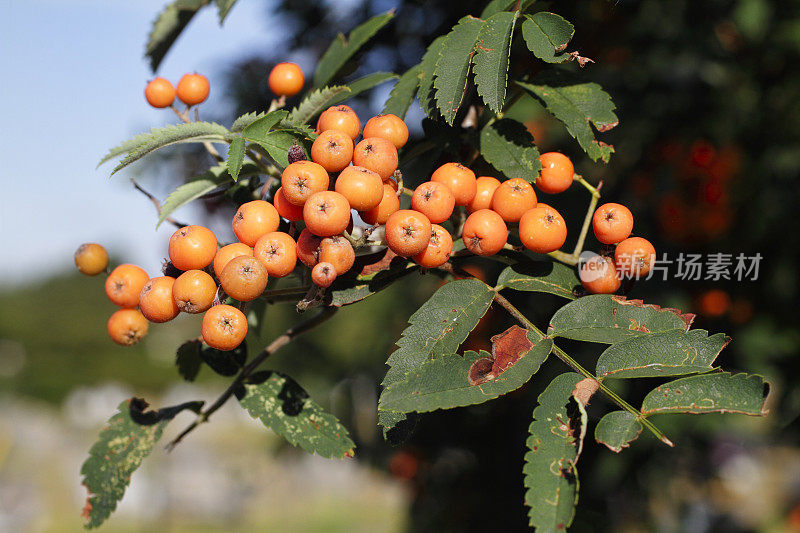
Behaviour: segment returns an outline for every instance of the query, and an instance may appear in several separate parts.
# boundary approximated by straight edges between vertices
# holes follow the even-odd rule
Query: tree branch
[[[160,216],[162,212],[162,208],[160,203],[156,197],[151,194],[143,188],[133,179],[130,180],[136,189],[147,197],[154,205],[156,209],[159,216]],[[181,228],[188,225],[177,221],[171,217],[166,217],[165,220],[180,229]]]

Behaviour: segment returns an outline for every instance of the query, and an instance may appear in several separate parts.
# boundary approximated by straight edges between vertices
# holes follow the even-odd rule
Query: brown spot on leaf
[[[470,367],[468,371],[468,380],[472,386],[479,385],[488,382],[496,376],[492,372],[492,367],[494,362],[492,358],[487,357],[483,357],[475,360]]]
[[[389,269],[395,259],[405,261],[388,248],[384,252],[357,257],[355,268],[358,275],[369,275]]]
[[[521,357],[533,348],[533,344],[527,336],[527,330],[515,325],[505,331],[495,336],[491,337],[494,364],[492,368],[492,373],[498,375],[514,364]]]
[[[696,316],[695,314],[689,313],[683,313],[680,309],[662,307],[654,304],[644,304],[643,300],[635,299],[628,300],[625,296],[612,295],[613,301],[621,305],[631,305],[636,307],[653,309],[653,310],[670,312],[678,316],[685,325],[688,332]]]
[[[616,121],[611,123],[606,123],[596,124],[596,128],[601,132],[606,132],[614,128],[619,124],[619,120]]]
[[[572,393],[576,400],[585,406],[589,404],[591,398],[594,394],[599,389],[600,385],[598,381],[592,378],[585,378],[577,383]]]

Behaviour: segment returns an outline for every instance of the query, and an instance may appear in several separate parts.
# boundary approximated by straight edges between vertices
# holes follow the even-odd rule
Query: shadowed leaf
[[[346,100],[373,88],[378,85],[392,79],[397,78],[396,74],[389,72],[376,72],[354,80],[346,85],[350,91],[349,93],[342,93],[332,99],[330,105],[336,105]]]
[[[222,25],[237,0],[214,0],[218,10],[218,16],[220,25]]]
[[[443,35],[436,38],[429,46],[420,63],[419,84],[418,96],[421,106],[427,117],[434,119],[438,116],[438,111],[436,107],[434,83],[436,65],[444,48],[446,36]]]
[[[153,23],[147,42],[145,56],[149,58],[151,71],[155,72],[168,51],[197,12],[203,7],[210,4],[210,0],[176,0],[166,6]]]
[[[389,98],[387,99],[381,112],[383,114],[393,114],[402,119],[404,119],[409,108],[413,101],[420,83],[420,65],[415,65],[406,71],[391,90]]]
[[[642,425],[633,414],[626,411],[613,411],[603,416],[595,428],[595,440],[599,443],[603,444],[613,451],[618,453],[624,448],[629,447],[630,443],[638,438],[642,430]]]
[[[292,110],[287,119],[290,123],[299,124],[309,123],[313,118],[332,105],[331,103],[344,94],[350,94],[350,88],[343,86],[331,86],[315,90],[309,94]]]
[[[576,274],[575,269],[561,263],[545,261],[520,263],[506,267],[498,277],[497,285],[499,289],[506,288],[520,291],[533,292],[543,292],[557,295],[572,300],[576,299],[573,291],[580,286],[580,281]]]
[[[647,416],[660,413],[688,413],[693,414],[716,413],[737,413],[758,416],[766,415],[765,403],[770,389],[769,384],[760,375],[734,374],[725,372],[686,377],[666,383],[649,392],[643,402],[641,412]]]
[[[538,58],[548,63],[560,63],[569,59],[570,55],[564,52],[574,33],[574,26],[562,17],[556,14],[544,11],[528,15],[522,25],[522,34],[528,48]]]
[[[480,134],[480,153],[486,161],[508,178],[520,178],[532,183],[538,177],[538,173],[541,168],[538,149],[533,144],[533,138],[522,123],[512,119],[501,119],[484,127]]]
[[[176,353],[176,364],[179,374],[187,381],[191,382],[195,380],[200,370],[203,361],[200,355],[201,341],[194,339],[186,342],[179,347]]]
[[[433,82],[437,107],[448,124],[452,125],[456,115],[461,105],[466,89],[472,59],[475,49],[479,32],[485,22],[472,16],[466,16],[461,19],[446,36],[442,46],[442,51],[437,61],[434,73],[435,78]]]

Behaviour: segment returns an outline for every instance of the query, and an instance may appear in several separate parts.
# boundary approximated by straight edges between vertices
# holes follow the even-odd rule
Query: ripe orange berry
[[[220,279],[220,284],[227,295],[242,302],[250,301],[258,297],[265,290],[268,279],[268,273],[266,267],[253,256],[244,255],[232,259],[223,270]]]
[[[161,323],[169,321],[176,317],[180,312],[173,297],[172,288],[176,279],[168,276],[163,276],[150,279],[143,287],[140,293],[139,300],[139,307],[142,313],[150,322]]]
[[[270,72],[268,79],[268,83],[271,91],[278,96],[293,96],[302,90],[304,83],[304,76],[302,71],[298,65],[288,62],[283,62],[275,65]]]
[[[442,183],[449,187],[455,198],[456,205],[468,205],[473,199],[477,192],[477,184],[474,172],[468,168],[458,163],[446,163],[434,171],[431,177],[431,181]]]
[[[104,247],[95,243],[83,243],[76,251],[74,255],[74,259],[76,266],[81,273],[86,275],[93,276],[105,271],[108,265],[108,254]]]
[[[611,258],[598,255],[594,255],[582,264],[579,275],[583,287],[591,294],[611,294],[617,291],[621,285],[621,277],[618,272],[614,262]]]
[[[386,178],[382,180],[384,185],[388,185],[392,188],[395,193],[398,191],[399,186],[395,178],[391,177],[390,178]]]
[[[483,209],[470,214],[464,224],[462,232],[462,236],[465,247],[476,255],[486,256],[493,255],[500,251],[507,242],[508,234],[507,226],[500,215],[490,209]]]
[[[175,94],[175,90],[172,84],[167,80],[161,77],[157,77],[147,83],[144,93],[147,101],[153,108],[164,108],[170,106],[174,102]]]
[[[370,225],[381,224],[385,224],[390,215],[391,215],[400,209],[400,201],[396,193],[396,190],[384,180],[382,198],[379,205],[369,210],[360,212],[360,215],[363,221]]]
[[[537,198],[533,188],[526,180],[519,178],[514,178],[504,182],[495,190],[492,201],[492,209],[496,212],[507,222],[518,222],[525,212],[537,206]]]
[[[186,313],[193,314],[203,312],[211,307],[216,296],[217,287],[212,277],[202,270],[190,270],[178,276],[172,287],[172,296],[179,310]]]
[[[244,255],[253,255],[253,252],[252,248],[242,243],[234,243],[222,247],[217,252],[213,261],[213,269],[217,279],[219,279],[224,268],[232,258]]]
[[[525,212],[519,221],[519,236],[522,243],[527,249],[539,253],[548,253],[559,249],[566,242],[567,232],[566,223],[560,213],[550,206],[538,207],[538,206]]]
[[[624,276],[633,277],[637,277],[645,275],[650,271],[655,261],[655,250],[652,244],[646,239],[639,237],[631,237],[624,240],[617,245],[615,252],[615,262],[618,269]]]
[[[633,217],[631,211],[623,205],[615,203],[607,203],[598,208],[594,213],[592,221],[594,233],[599,241],[604,244],[613,244],[621,242],[629,236],[633,227]]]
[[[375,137],[385,139],[389,141],[398,149],[402,148],[406,143],[409,136],[409,132],[407,126],[404,121],[395,115],[391,114],[380,114],[368,120],[364,128],[363,137],[366,138]]]
[[[538,157],[542,165],[542,169],[535,182],[538,188],[543,192],[550,194],[561,193],[570,187],[574,178],[574,166],[570,159],[566,156],[557,152],[548,152]]]
[[[168,247],[168,254],[173,265],[180,270],[202,269],[212,262],[217,251],[217,240],[214,234],[207,227],[196,225],[190,225],[179,229],[171,236]]]
[[[329,108],[322,112],[317,122],[316,133],[320,134],[325,131],[332,129],[343,131],[353,140],[357,138],[361,129],[361,124],[359,119],[355,112],[348,105],[338,105]]]
[[[449,188],[442,183],[429,181],[421,184],[415,190],[412,196],[412,209],[425,214],[432,223],[440,223],[446,221],[452,214],[455,204],[455,198]]]
[[[350,221],[350,206],[346,198],[340,193],[333,191],[323,191],[313,194],[304,205],[304,220],[309,231],[321,237],[325,237],[339,234],[346,230]]]
[[[202,323],[202,336],[205,343],[216,350],[229,351],[239,346],[246,337],[248,326],[246,317],[240,310],[232,306],[223,304],[214,306],[205,313]]]
[[[296,248],[297,257],[305,265],[310,268],[317,264],[318,260],[318,251],[322,238],[311,233],[308,229],[304,229],[300,234],[297,241]]]
[[[323,132],[314,140],[311,150],[311,157],[314,162],[319,164],[328,172],[332,173],[339,172],[346,168],[350,163],[353,157],[354,147],[353,141],[348,134],[339,130],[331,129]]]
[[[116,267],[107,278],[105,284],[105,291],[110,301],[119,307],[132,308],[138,306],[141,289],[150,278],[146,272],[141,268],[135,265],[129,264],[123,264]]]
[[[279,187],[275,193],[273,199],[273,204],[280,216],[292,222],[294,222],[302,220],[302,213],[303,211],[302,206],[298,206],[290,203],[283,193],[282,187]]]
[[[280,223],[280,216],[277,210],[273,205],[266,201],[260,200],[255,200],[246,203],[240,206],[233,218],[232,223],[233,230],[240,242],[252,247],[260,237],[266,234],[277,230]]]
[[[705,292],[699,297],[698,302],[700,312],[704,315],[712,317],[718,317],[723,315],[731,309],[731,299],[726,291],[719,289],[712,289]]]
[[[385,227],[385,234],[387,243],[390,249],[399,256],[408,257],[421,253],[426,249],[430,240],[432,228],[430,221],[424,214],[411,210],[399,210],[388,217]]]
[[[358,166],[349,166],[343,170],[336,180],[335,185],[335,191],[341,194],[345,197],[352,208],[361,211],[369,210],[379,205],[383,197],[383,181],[380,175],[368,169]]]
[[[274,231],[263,236],[256,242],[254,250],[254,256],[266,269],[269,275],[280,278],[288,275],[294,270],[297,260],[296,243],[291,236],[283,232]]]
[[[139,310],[133,309],[120,309],[112,314],[107,323],[107,330],[109,335],[114,342],[123,346],[130,346],[139,342],[146,334],[149,328],[148,322]]]
[[[421,252],[413,256],[414,261],[423,267],[430,268],[435,268],[447,262],[450,257],[452,251],[453,243],[452,237],[446,229],[436,224],[432,224],[431,236],[425,249]]]
[[[397,150],[391,142],[385,139],[377,137],[365,138],[355,146],[353,154],[353,164],[370,170],[378,174],[384,179],[388,178],[394,174],[398,166],[398,157]]]
[[[312,280],[318,287],[326,288],[330,286],[335,280],[337,276],[337,272],[332,264],[328,262],[320,262],[313,267],[311,273]]]
[[[298,161],[287,166],[282,173],[281,188],[286,199],[291,203],[297,206],[303,206],[308,198],[315,193],[328,190],[329,184],[329,176],[326,170],[320,165],[311,161],[303,160],[305,161]]]
[[[501,185],[500,181],[493,177],[487,176],[482,176],[477,178],[476,183],[476,194],[471,202],[467,206],[467,212],[472,213],[481,209],[491,209],[493,195],[496,189]]]
[[[177,97],[185,104],[189,106],[200,104],[206,100],[209,94],[210,88],[209,82],[207,78],[200,74],[195,73],[191,74],[185,74],[178,83],[176,90]]]
[[[346,238],[338,235],[322,239],[318,251],[318,256],[319,262],[323,262],[330,263],[334,268],[337,275],[343,275],[351,269],[355,260],[355,252],[351,244]]]

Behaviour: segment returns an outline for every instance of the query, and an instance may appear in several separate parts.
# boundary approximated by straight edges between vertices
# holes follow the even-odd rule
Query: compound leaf
[[[161,62],[175,41],[200,9],[209,4],[211,0],[176,0],[165,7],[155,20],[148,38],[145,55],[150,59],[150,66],[153,73],[157,70]]]
[[[282,168],[284,168],[289,165],[288,156],[289,149],[296,143],[302,148],[305,135],[295,130],[279,129],[281,130],[274,130],[259,139],[253,139],[253,141],[263,148],[276,163]]]
[[[765,403],[770,389],[769,383],[760,375],[734,374],[726,372],[719,372],[687,377],[672,381],[657,387],[645,396],[641,410],[646,416],[662,413],[687,413],[694,414],[717,413],[737,413],[758,416],[766,415]]]
[[[290,113],[287,119],[290,123],[299,124],[310,123],[310,120],[332,105],[330,102],[334,101],[341,95],[345,93],[350,94],[350,89],[345,86],[331,86],[315,90],[306,96]]]
[[[330,288],[326,296],[328,305],[339,307],[359,302],[386,288],[398,280],[418,270],[417,266],[404,260],[398,260],[386,269],[371,275],[362,275],[350,274],[338,278]]]
[[[257,120],[267,115],[267,112],[249,112],[235,119],[230,129],[230,133],[240,133],[243,129]]]
[[[350,98],[355,96],[391,79],[397,78],[396,74],[389,72],[375,72],[352,81],[346,85],[350,89],[350,93],[343,93],[332,99],[330,105],[336,105]]]
[[[503,11],[495,14],[486,19],[480,30],[477,40],[476,52],[472,60],[477,91],[487,105],[497,113],[501,112],[505,100],[506,92],[508,66],[512,36],[518,14],[517,12],[507,12]]]
[[[421,64],[418,64],[407,70],[399,79],[391,91],[389,97],[385,103],[381,114],[393,114],[404,119],[410,106],[413,101],[420,83]]]
[[[721,333],[709,336],[707,331],[698,329],[689,331],[675,330],[630,338],[612,345],[603,352],[597,362],[596,373],[598,377],[625,378],[654,377],[701,373],[711,371],[713,362],[724,347],[730,342],[730,338]]]
[[[636,416],[626,411],[612,411],[601,418],[595,428],[595,440],[599,443],[603,444],[613,451],[618,453],[624,448],[629,447],[630,443],[638,438],[642,430],[642,424],[637,420]]]
[[[505,288],[521,291],[532,292],[542,292],[557,295],[571,300],[575,300],[574,291],[580,285],[580,281],[576,274],[575,269],[560,263],[549,261],[530,261],[532,262],[519,263],[506,267],[500,274],[497,281],[497,290]]]
[[[528,48],[538,58],[548,63],[560,63],[569,59],[570,55],[565,52],[567,46],[574,34],[574,26],[562,17],[556,14],[548,12],[539,12],[527,16],[522,25],[522,34]]]
[[[337,458],[352,457],[355,446],[347,430],[336,417],[324,411],[320,406],[313,402],[306,391],[289,376],[270,371],[251,378],[259,383],[250,383],[243,386],[243,391],[238,395],[240,403],[252,417],[260,420],[264,425],[283,437],[291,444],[300,447],[310,453],[314,453],[327,458]]]
[[[235,136],[231,142],[227,156],[226,165],[229,173],[234,182],[238,180],[238,176],[244,162],[245,142],[241,136]]]
[[[590,295],[578,299],[565,305],[555,313],[551,320],[547,336],[555,336],[585,341],[613,344],[629,338],[673,330],[688,331],[694,318],[694,314],[684,314],[676,309],[664,308],[650,304],[645,304],[640,300],[628,300],[623,296],[603,295]]]
[[[286,110],[278,109],[265,114],[258,114],[253,116],[252,120],[245,119],[246,115],[237,119],[238,124],[233,125],[241,127],[242,135],[246,140],[256,141],[264,137],[277,125],[286,119],[289,114]]]
[[[541,168],[541,164],[539,160],[539,152],[535,146],[533,138],[522,123],[512,119],[501,119],[482,127],[479,143],[480,153],[486,161],[508,178],[520,178],[530,182],[535,181]]]
[[[435,92],[434,83],[436,66],[445,44],[446,39],[446,35],[441,35],[433,41],[426,51],[420,63],[419,84],[418,96],[422,109],[429,118],[434,119],[438,113],[435,101]]]
[[[446,36],[443,42],[443,52],[439,55],[434,72],[435,78],[433,82],[437,106],[447,124],[452,125],[459,109],[465,93],[471,64],[479,33],[485,22],[472,16],[464,16]]]

